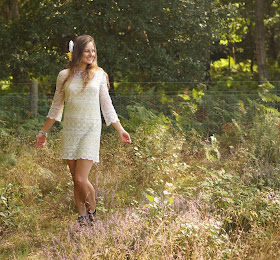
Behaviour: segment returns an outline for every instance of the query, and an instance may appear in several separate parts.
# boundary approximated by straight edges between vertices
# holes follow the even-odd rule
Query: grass
[[[1,226],[0,231],[0,259],[280,259],[279,227],[280,197],[279,188],[279,170],[277,165],[263,160],[254,153],[256,145],[248,145],[258,139],[255,135],[246,143],[232,141],[235,146],[228,150],[231,140],[227,134],[217,135],[214,143],[196,136],[194,141],[186,138],[185,134],[163,124],[148,125],[143,123],[131,133],[133,145],[124,145],[120,143],[116,134],[109,130],[103,132],[100,152],[101,162],[93,167],[90,178],[96,189],[98,218],[93,227],[81,229],[76,224],[77,215],[73,199],[73,187],[69,171],[64,161],[57,159],[59,155],[60,137],[58,132],[51,136],[47,147],[41,150],[35,150],[33,137],[29,135],[13,136],[9,135],[1,136],[0,167]],[[225,139],[227,146],[223,145]]]

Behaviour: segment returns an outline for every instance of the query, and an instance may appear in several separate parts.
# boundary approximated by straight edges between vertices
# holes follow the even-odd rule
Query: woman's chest
[[[73,78],[73,79],[70,83],[65,89],[65,96],[66,100],[72,100],[70,99],[81,100],[92,100],[98,98],[99,94],[99,85],[96,79],[94,78],[89,82],[85,88],[83,87],[83,83],[81,78]]]

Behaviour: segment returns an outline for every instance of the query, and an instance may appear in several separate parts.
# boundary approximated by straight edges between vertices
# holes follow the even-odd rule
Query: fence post
[[[38,82],[36,81],[32,81],[30,87],[30,114],[34,116],[37,116],[38,106]]]

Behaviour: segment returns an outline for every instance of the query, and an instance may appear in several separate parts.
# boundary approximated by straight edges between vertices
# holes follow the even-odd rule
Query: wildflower
[[[69,52],[67,53],[66,54],[70,61],[72,61],[72,55],[73,57],[72,52]]]

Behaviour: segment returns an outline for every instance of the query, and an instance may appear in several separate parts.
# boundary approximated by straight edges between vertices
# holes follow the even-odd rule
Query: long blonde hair
[[[62,85],[62,91],[64,88],[65,84],[68,80],[73,78],[74,74],[77,72],[77,68],[79,67],[86,45],[90,42],[92,42],[94,46],[95,52],[95,56],[92,64],[88,64],[85,71],[82,75],[83,83],[83,91],[85,90],[86,86],[90,80],[94,77],[95,73],[95,72],[99,67],[97,64],[97,54],[96,45],[93,38],[91,36],[87,35],[82,35],[77,37],[76,37],[74,41],[74,46],[72,56],[72,60],[68,63],[67,67],[69,70],[69,72]],[[109,79],[107,73],[104,74],[106,74],[108,87],[109,89]]]

